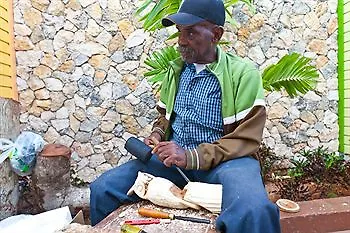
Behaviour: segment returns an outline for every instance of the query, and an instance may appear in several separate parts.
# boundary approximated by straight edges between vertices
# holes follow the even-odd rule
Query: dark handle
[[[124,147],[127,151],[136,157],[140,160],[145,163],[149,161],[152,155],[152,148],[150,147],[140,140],[134,137],[130,137],[126,142],[125,146]]]
[[[178,216],[174,216],[174,218],[180,220],[189,221],[193,222],[200,223],[210,224],[211,222],[210,220],[206,219],[192,217]]]

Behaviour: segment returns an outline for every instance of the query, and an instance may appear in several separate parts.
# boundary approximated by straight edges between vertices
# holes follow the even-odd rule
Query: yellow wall
[[[0,97],[18,99],[16,84],[15,61],[15,54],[13,44],[13,15],[12,0],[0,0]]]
[[[350,154],[350,0],[344,0],[344,98],[345,96],[344,103],[344,127],[345,125],[344,134],[344,152],[348,154]]]

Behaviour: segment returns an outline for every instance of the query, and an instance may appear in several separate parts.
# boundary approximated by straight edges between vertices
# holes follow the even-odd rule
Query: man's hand
[[[187,163],[185,152],[186,151],[174,142],[172,141],[165,141],[157,144],[155,148],[154,148],[152,152],[157,154],[158,155],[158,159],[163,162],[165,166],[170,167],[173,165],[184,168],[186,167]]]
[[[153,146],[152,145],[154,146],[158,144],[161,140],[161,136],[160,134],[156,132],[152,132],[150,136],[145,138],[144,141],[145,144],[149,146]]]

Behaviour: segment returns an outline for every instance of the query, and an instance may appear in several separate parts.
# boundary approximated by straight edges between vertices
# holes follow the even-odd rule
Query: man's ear
[[[220,40],[224,32],[224,31],[223,27],[217,26],[216,25],[213,29],[213,32],[214,36],[212,40],[213,43],[218,43]]]

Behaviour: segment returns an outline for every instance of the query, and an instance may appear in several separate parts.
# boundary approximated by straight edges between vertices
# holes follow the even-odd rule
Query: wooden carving
[[[212,184],[197,182],[189,182],[184,188],[185,194],[183,199],[187,201],[198,205],[208,210],[213,213],[220,213],[221,209],[222,201],[222,185],[220,184]]]
[[[130,195],[133,193],[137,194],[141,198],[146,199],[157,205],[165,207],[183,209],[189,208],[200,209],[198,205],[192,203],[184,200],[184,192],[173,183],[165,178],[159,177],[155,177],[149,174],[141,172],[138,172],[138,176],[133,186],[129,190],[127,194]]]

